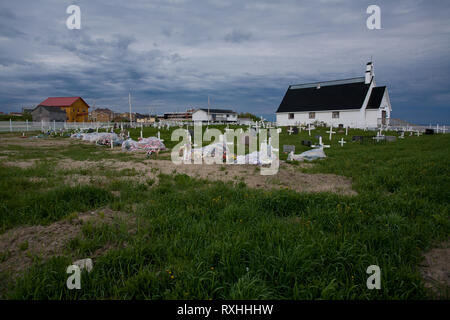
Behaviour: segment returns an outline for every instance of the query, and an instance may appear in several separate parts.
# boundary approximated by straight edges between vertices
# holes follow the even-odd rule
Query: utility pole
[[[210,115],[210,98],[208,94],[208,127],[209,125],[209,121],[210,117],[209,119]]]
[[[132,124],[132,120],[131,107],[131,91],[130,89],[129,96],[129,112],[130,124],[130,128]]]

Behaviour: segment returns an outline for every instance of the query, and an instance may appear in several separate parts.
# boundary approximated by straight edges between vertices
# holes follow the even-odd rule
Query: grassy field
[[[450,135],[415,136],[387,144],[368,145],[350,142],[351,135],[362,134],[353,129],[348,137],[338,133],[330,143],[324,129],[318,129],[309,137],[307,131],[291,136],[284,132],[280,137],[280,151],[284,144],[296,145],[296,153],[310,149],[301,145],[301,140],[318,140],[313,137],[320,133],[331,147],[325,150],[327,158],[307,167],[296,163],[297,170],[306,174],[329,173],[351,178],[356,195],[348,196],[328,192],[314,193],[299,193],[287,188],[272,190],[250,188],[243,182],[228,182],[200,179],[175,172],[158,175],[158,181],[137,179],[141,173],[133,168],[118,170],[101,164],[103,160],[142,163],[143,159],[126,152],[114,152],[104,147],[80,143],[42,147],[30,145],[1,144],[6,134],[0,137],[0,234],[5,236],[17,229],[39,225],[47,226],[65,221],[78,227],[80,232],[62,244],[61,250],[49,257],[43,257],[28,249],[29,243],[21,242],[17,248],[32,261],[32,265],[16,275],[7,270],[0,271],[0,297],[8,299],[426,299],[434,296],[425,286],[419,271],[424,252],[448,241],[450,226],[449,216],[450,182]],[[82,290],[68,290],[66,269],[74,260],[95,256],[93,272],[82,273]],[[381,290],[368,290],[366,285],[368,265],[378,265],[382,269]],[[63,161],[89,161],[99,163],[95,170],[75,166],[62,168],[59,164]],[[94,211],[95,218],[85,222],[77,220],[78,214]],[[0,263],[8,263],[13,248],[0,252]],[[168,131],[160,131],[167,146],[174,147]],[[83,183],[67,183],[74,175],[87,177]],[[12,162],[23,163],[31,159],[35,162],[29,166],[4,165]],[[146,128],[143,136],[156,135],[156,129]],[[122,213],[108,220],[107,210]],[[342,148],[337,142],[343,136],[348,142]],[[138,138],[140,130],[132,130],[131,137]]]

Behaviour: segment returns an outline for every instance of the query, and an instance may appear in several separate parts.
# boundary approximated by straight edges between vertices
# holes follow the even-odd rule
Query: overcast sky
[[[50,96],[82,96],[91,106],[112,108],[117,111],[126,111],[128,107],[128,90],[133,94],[133,111],[148,113],[149,109],[158,114],[168,111],[183,111],[190,107],[206,107],[209,94],[212,108],[225,108],[267,116],[274,114],[289,84],[339,79],[363,76],[366,62],[373,57],[377,85],[387,85],[393,109],[392,117],[422,123],[450,122],[450,1],[411,0],[381,1],[362,1],[316,0],[312,1],[276,0],[195,0],[71,1],[51,0],[29,1],[16,0],[0,2],[0,111],[18,111],[22,106],[31,107]],[[66,9],[71,3],[81,7],[81,30],[69,30],[66,26]],[[367,8],[371,3],[381,7],[381,30],[370,30],[366,28]]]

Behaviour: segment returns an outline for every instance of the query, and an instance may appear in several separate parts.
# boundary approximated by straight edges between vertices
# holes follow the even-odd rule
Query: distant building
[[[31,113],[33,121],[40,122],[42,121],[47,122],[54,122],[52,121],[61,122],[66,121],[66,111],[59,108],[52,107],[39,105],[34,109],[33,109]]]
[[[107,108],[97,108],[90,113],[90,121],[97,122],[109,122],[113,121],[114,117],[114,112],[111,110]]]
[[[164,113],[163,117],[165,120],[182,121],[192,121],[192,115],[194,110],[193,109],[182,112],[168,112]]]
[[[197,109],[192,115],[192,120],[195,122],[208,122],[212,123],[216,122],[225,123],[234,123],[238,121],[238,114],[232,110],[212,109]]]
[[[139,123],[154,123],[156,121],[155,116],[147,115],[149,114],[142,114],[136,113],[136,122]]]
[[[332,125],[337,126],[341,124],[345,126],[364,128],[362,127],[377,127],[381,125],[389,125],[390,114],[392,109],[387,88],[384,86],[378,87],[375,83],[373,62],[369,62],[366,66],[365,77],[305,84],[297,85],[290,85],[276,113],[277,124],[283,126],[322,122],[328,125]]]
[[[24,115],[23,114],[18,112],[10,112],[9,115],[14,116],[20,117]]]
[[[43,101],[37,106],[43,106],[55,108],[65,111],[66,115],[65,121],[70,122],[88,122],[89,105],[80,97],[50,97]]]
[[[248,118],[238,118],[237,123],[241,125],[252,125],[254,123],[252,119]]]
[[[130,121],[130,114],[129,112],[126,112],[119,114],[119,117],[126,119],[129,121]],[[136,115],[135,113],[131,113],[131,119],[133,122],[136,121]]]

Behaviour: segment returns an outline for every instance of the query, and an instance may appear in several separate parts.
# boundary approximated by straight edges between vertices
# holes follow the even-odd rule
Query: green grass
[[[104,174],[111,179],[104,185],[69,187],[58,187],[62,172],[48,175],[54,186],[46,191],[37,190],[43,185],[28,182],[27,177],[49,173],[51,162],[44,162],[29,169],[16,169],[0,166],[0,219],[3,231],[18,225],[46,223],[70,217],[72,213],[106,205],[129,214],[130,219],[109,224],[86,224],[78,237],[68,242],[62,255],[42,263],[38,262],[15,283],[11,283],[3,297],[17,299],[426,299],[430,294],[424,287],[418,271],[422,252],[448,239],[450,228],[449,216],[450,182],[450,135],[413,137],[381,145],[362,145],[348,141],[342,149],[333,136],[332,148],[324,150],[329,158],[315,162],[312,168],[298,170],[314,173],[333,173],[351,177],[358,196],[343,196],[327,193],[298,193],[288,190],[268,191],[247,188],[244,183],[237,184],[199,180],[180,174],[159,175],[159,182],[137,183],[118,179],[121,175],[134,176],[134,171]],[[68,290],[66,269],[73,257],[84,258],[107,245],[112,248],[94,260],[94,269],[90,274],[82,273],[82,290]],[[366,268],[373,264],[379,265],[382,271],[381,290],[368,290]],[[307,138],[307,132],[296,136],[282,135],[280,144],[295,144],[297,153],[309,149],[301,145],[301,140]],[[93,146],[91,150],[103,150],[96,156],[108,158],[108,150]],[[114,198],[110,191],[120,191],[120,196]],[[4,253],[1,259],[8,259],[8,254]]]

